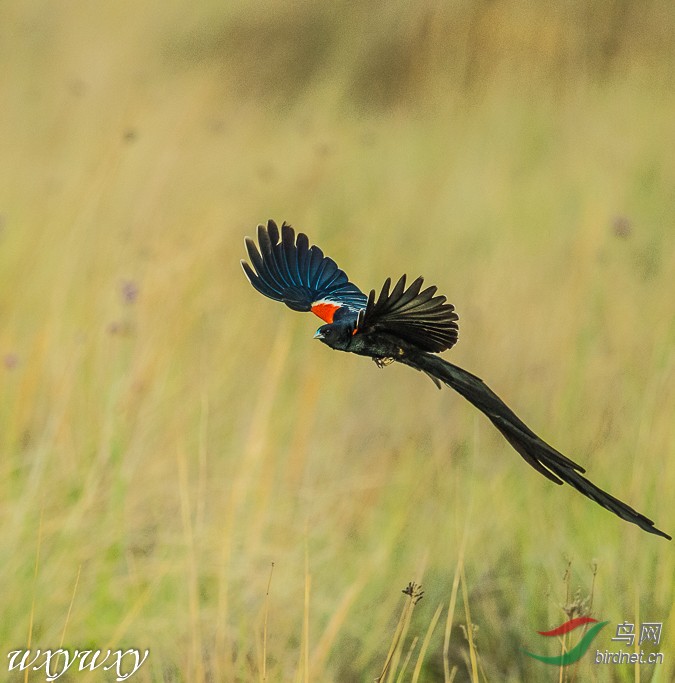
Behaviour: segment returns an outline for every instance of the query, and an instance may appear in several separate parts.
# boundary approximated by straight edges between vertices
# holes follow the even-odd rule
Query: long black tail
[[[486,415],[511,445],[532,467],[557,484],[567,483],[581,493],[624,520],[635,524],[646,531],[671,540],[671,536],[657,529],[652,521],[625,503],[599,488],[580,474],[586,470],[545,442],[523,423],[515,414],[481,379],[433,354],[422,352],[399,359],[401,362],[426,373],[440,387],[439,381],[454,389]]]

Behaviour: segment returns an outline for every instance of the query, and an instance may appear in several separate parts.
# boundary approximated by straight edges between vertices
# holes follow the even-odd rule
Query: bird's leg
[[[381,369],[390,364],[394,362],[395,359],[392,357],[373,357],[372,359],[377,366],[377,367]]]

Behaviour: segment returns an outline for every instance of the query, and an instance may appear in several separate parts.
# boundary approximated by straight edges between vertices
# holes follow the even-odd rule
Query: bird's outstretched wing
[[[253,240],[247,237],[245,243],[252,266],[243,260],[241,262],[244,272],[253,287],[268,298],[285,303],[292,310],[313,312],[327,323],[332,323],[338,310],[355,314],[366,306],[367,298],[330,257],[325,256],[320,248],[315,245],[310,247],[308,237],[303,233],[298,233],[297,238],[292,227],[284,222],[281,227],[281,233],[274,220],[268,220],[267,226],[259,225],[257,231],[260,252]]]
[[[375,290],[371,290],[366,307],[358,315],[355,334],[368,334],[374,332],[390,333],[414,345],[421,350],[431,352],[439,352],[451,348],[458,340],[458,317],[453,305],[448,303],[445,296],[435,295],[438,287],[430,286],[422,290],[423,278],[419,277],[406,289],[406,276],[402,275],[390,293],[391,279],[387,278],[376,301]]]

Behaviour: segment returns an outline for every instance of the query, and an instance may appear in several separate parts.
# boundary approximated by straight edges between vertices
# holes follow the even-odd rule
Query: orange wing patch
[[[326,301],[319,301],[312,304],[311,311],[316,315],[327,323],[332,323],[334,318],[335,313],[340,307],[339,305]]]

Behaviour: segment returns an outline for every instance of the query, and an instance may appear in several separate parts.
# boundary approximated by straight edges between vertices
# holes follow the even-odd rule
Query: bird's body
[[[321,326],[317,331],[315,337],[334,349],[369,357],[385,366],[387,359],[400,360],[412,351],[409,344],[391,335],[380,333],[376,339],[368,339],[353,333],[357,318],[353,320]]]
[[[533,468],[557,484],[567,483],[581,493],[626,521],[636,524],[645,531],[670,539],[669,535],[657,529],[652,521],[626,504],[596,486],[582,475],[585,470],[541,439],[478,377],[436,355],[452,347],[458,340],[458,316],[445,297],[436,294],[437,288],[433,286],[422,289],[423,279],[419,277],[407,287],[405,274],[391,289],[391,279],[386,280],[378,297],[373,289],[368,297],[349,281],[345,273],[316,246],[310,247],[308,237],[283,223],[281,231],[271,219],[266,226],[258,226],[259,251],[252,239],[246,238],[246,246],[253,267],[242,260],[244,271],[251,284],[265,296],[284,303],[293,310],[313,312],[325,322],[316,332],[315,337],[333,349],[370,357],[380,367],[397,362],[426,373],[439,388],[444,384],[452,388],[483,412],[510,444]]]

